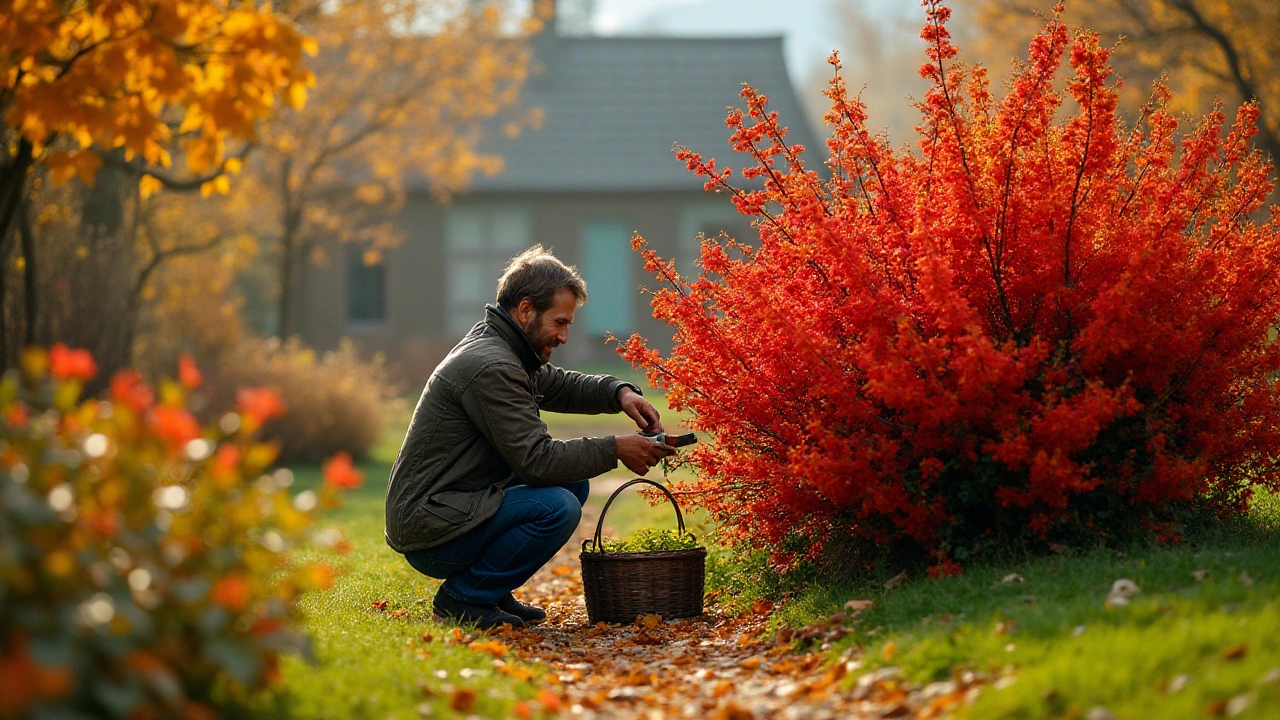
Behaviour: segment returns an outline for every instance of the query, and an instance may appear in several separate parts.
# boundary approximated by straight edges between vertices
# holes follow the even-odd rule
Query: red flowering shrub
[[[293,493],[288,471],[267,472],[277,456],[277,447],[254,441],[249,425],[260,425],[280,410],[279,400],[251,392],[238,412],[225,414],[213,427],[201,428],[186,407],[186,392],[201,384],[199,371],[186,360],[180,366],[181,382],[165,382],[155,391],[134,371],[119,372],[111,381],[107,400],[80,400],[82,386],[97,370],[89,354],[56,345],[51,351],[29,350],[22,356],[22,372],[12,371],[0,379],[0,718],[45,717],[216,718],[209,701],[216,680],[224,675],[251,689],[274,680],[278,652],[306,650],[293,602],[304,590],[328,587],[333,575],[326,565],[290,563],[285,551],[305,539],[317,511],[336,504],[338,488],[358,486],[359,475],[344,458],[319,490]]]
[[[703,239],[700,275],[681,277],[673,265],[644,249],[646,267],[666,285],[653,297],[654,314],[675,328],[674,349],[665,358],[634,335],[618,351],[668,390],[672,405],[694,411],[694,426],[715,436],[691,455],[700,479],[680,489],[756,547],[775,547],[797,535],[814,554],[833,533],[918,547],[932,554],[942,572],[991,543],[1097,542],[1098,536],[1142,530],[1169,539],[1190,516],[1243,510],[1253,482],[1278,487],[1274,461],[1280,454],[1280,407],[1273,383],[1280,361],[1273,325],[1280,314],[1280,240],[1275,219],[1255,219],[1272,187],[1267,162],[1251,147],[1257,108],[1245,104],[1228,130],[1222,112],[1213,111],[1183,135],[1166,107],[1170,93],[1159,85],[1134,129],[1118,120],[1107,51],[1089,31],[1070,34],[1056,17],[1035,37],[1003,100],[992,96],[984,69],[961,64],[946,29],[949,9],[929,0],[924,74],[934,85],[922,101],[918,146],[897,150],[867,129],[863,104],[848,95],[838,65],[830,89],[828,179],[807,168],[760,93],[745,89],[746,110],[728,114],[732,148],[750,158],[742,177],[763,179],[762,190],[733,187],[731,171],[682,148],[678,157],[756,222],[759,242]],[[1064,56],[1072,69],[1064,83],[1056,82]]]

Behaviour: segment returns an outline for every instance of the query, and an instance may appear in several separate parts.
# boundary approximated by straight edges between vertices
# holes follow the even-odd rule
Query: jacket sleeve
[[[551,486],[592,478],[617,467],[616,440],[611,436],[586,438],[564,441],[553,439],[539,416],[527,373],[516,364],[494,363],[481,370],[462,392],[462,406],[471,420],[514,472],[530,486]]]
[[[618,393],[622,387],[629,387],[641,395],[640,388],[609,375],[589,375],[557,367],[548,363],[543,365],[537,373],[537,389],[542,398],[539,404],[542,408],[552,412],[587,414],[616,413],[621,411]]]

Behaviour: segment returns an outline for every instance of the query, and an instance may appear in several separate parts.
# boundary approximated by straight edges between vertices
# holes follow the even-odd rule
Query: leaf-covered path
[[[963,702],[968,692],[976,692],[981,679],[968,675],[955,682],[935,683],[921,689],[902,682],[896,668],[889,667],[849,680],[846,675],[861,672],[862,663],[855,653],[832,659],[822,645],[843,633],[839,617],[829,623],[796,630],[767,631],[770,608],[762,606],[740,616],[723,616],[713,609],[696,618],[663,622],[651,615],[631,625],[591,625],[586,616],[578,557],[581,540],[591,536],[596,519],[589,505],[576,537],[517,594],[522,600],[547,608],[549,621],[535,628],[507,632],[501,640],[523,659],[552,668],[548,678],[567,716],[590,718],[773,718],[936,717]]]

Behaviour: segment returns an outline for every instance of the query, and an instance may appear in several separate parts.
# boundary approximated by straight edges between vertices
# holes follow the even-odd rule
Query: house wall
[[[656,287],[656,281],[645,272],[639,255],[628,248],[632,230],[639,231],[661,256],[676,259],[678,268],[687,271],[696,252],[696,233],[725,229],[743,239],[750,230],[725,197],[696,192],[534,194],[530,193],[486,194],[459,197],[445,207],[424,196],[413,197],[396,219],[403,233],[403,244],[383,254],[384,319],[374,322],[352,320],[349,315],[350,259],[346,248],[327,246],[328,265],[309,268],[302,292],[298,326],[304,339],[318,349],[334,348],[343,337],[352,337],[364,352],[383,352],[394,374],[404,381],[421,382],[460,336],[463,328],[483,316],[483,302],[493,302],[499,271],[513,253],[535,242],[553,250],[558,257],[583,271],[596,302],[579,310],[568,344],[556,350],[554,363],[589,370],[621,367],[612,345],[606,346],[601,329],[606,327],[622,338],[638,331],[663,351],[670,347],[671,329],[651,317],[648,297],[638,286]],[[451,292],[455,298],[468,294],[476,299],[461,305],[449,302]],[[507,237],[502,243],[484,239],[487,229]],[[615,319],[600,308],[628,308]],[[612,267],[616,257],[623,267]]]

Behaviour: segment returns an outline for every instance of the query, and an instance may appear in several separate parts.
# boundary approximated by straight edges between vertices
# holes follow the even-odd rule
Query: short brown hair
[[[558,291],[569,288],[574,294],[580,306],[587,301],[587,288],[585,282],[575,268],[568,266],[538,244],[522,252],[511,259],[498,282],[496,298],[499,306],[508,311],[514,310],[525,297],[529,298],[537,312],[541,313],[550,307]]]

